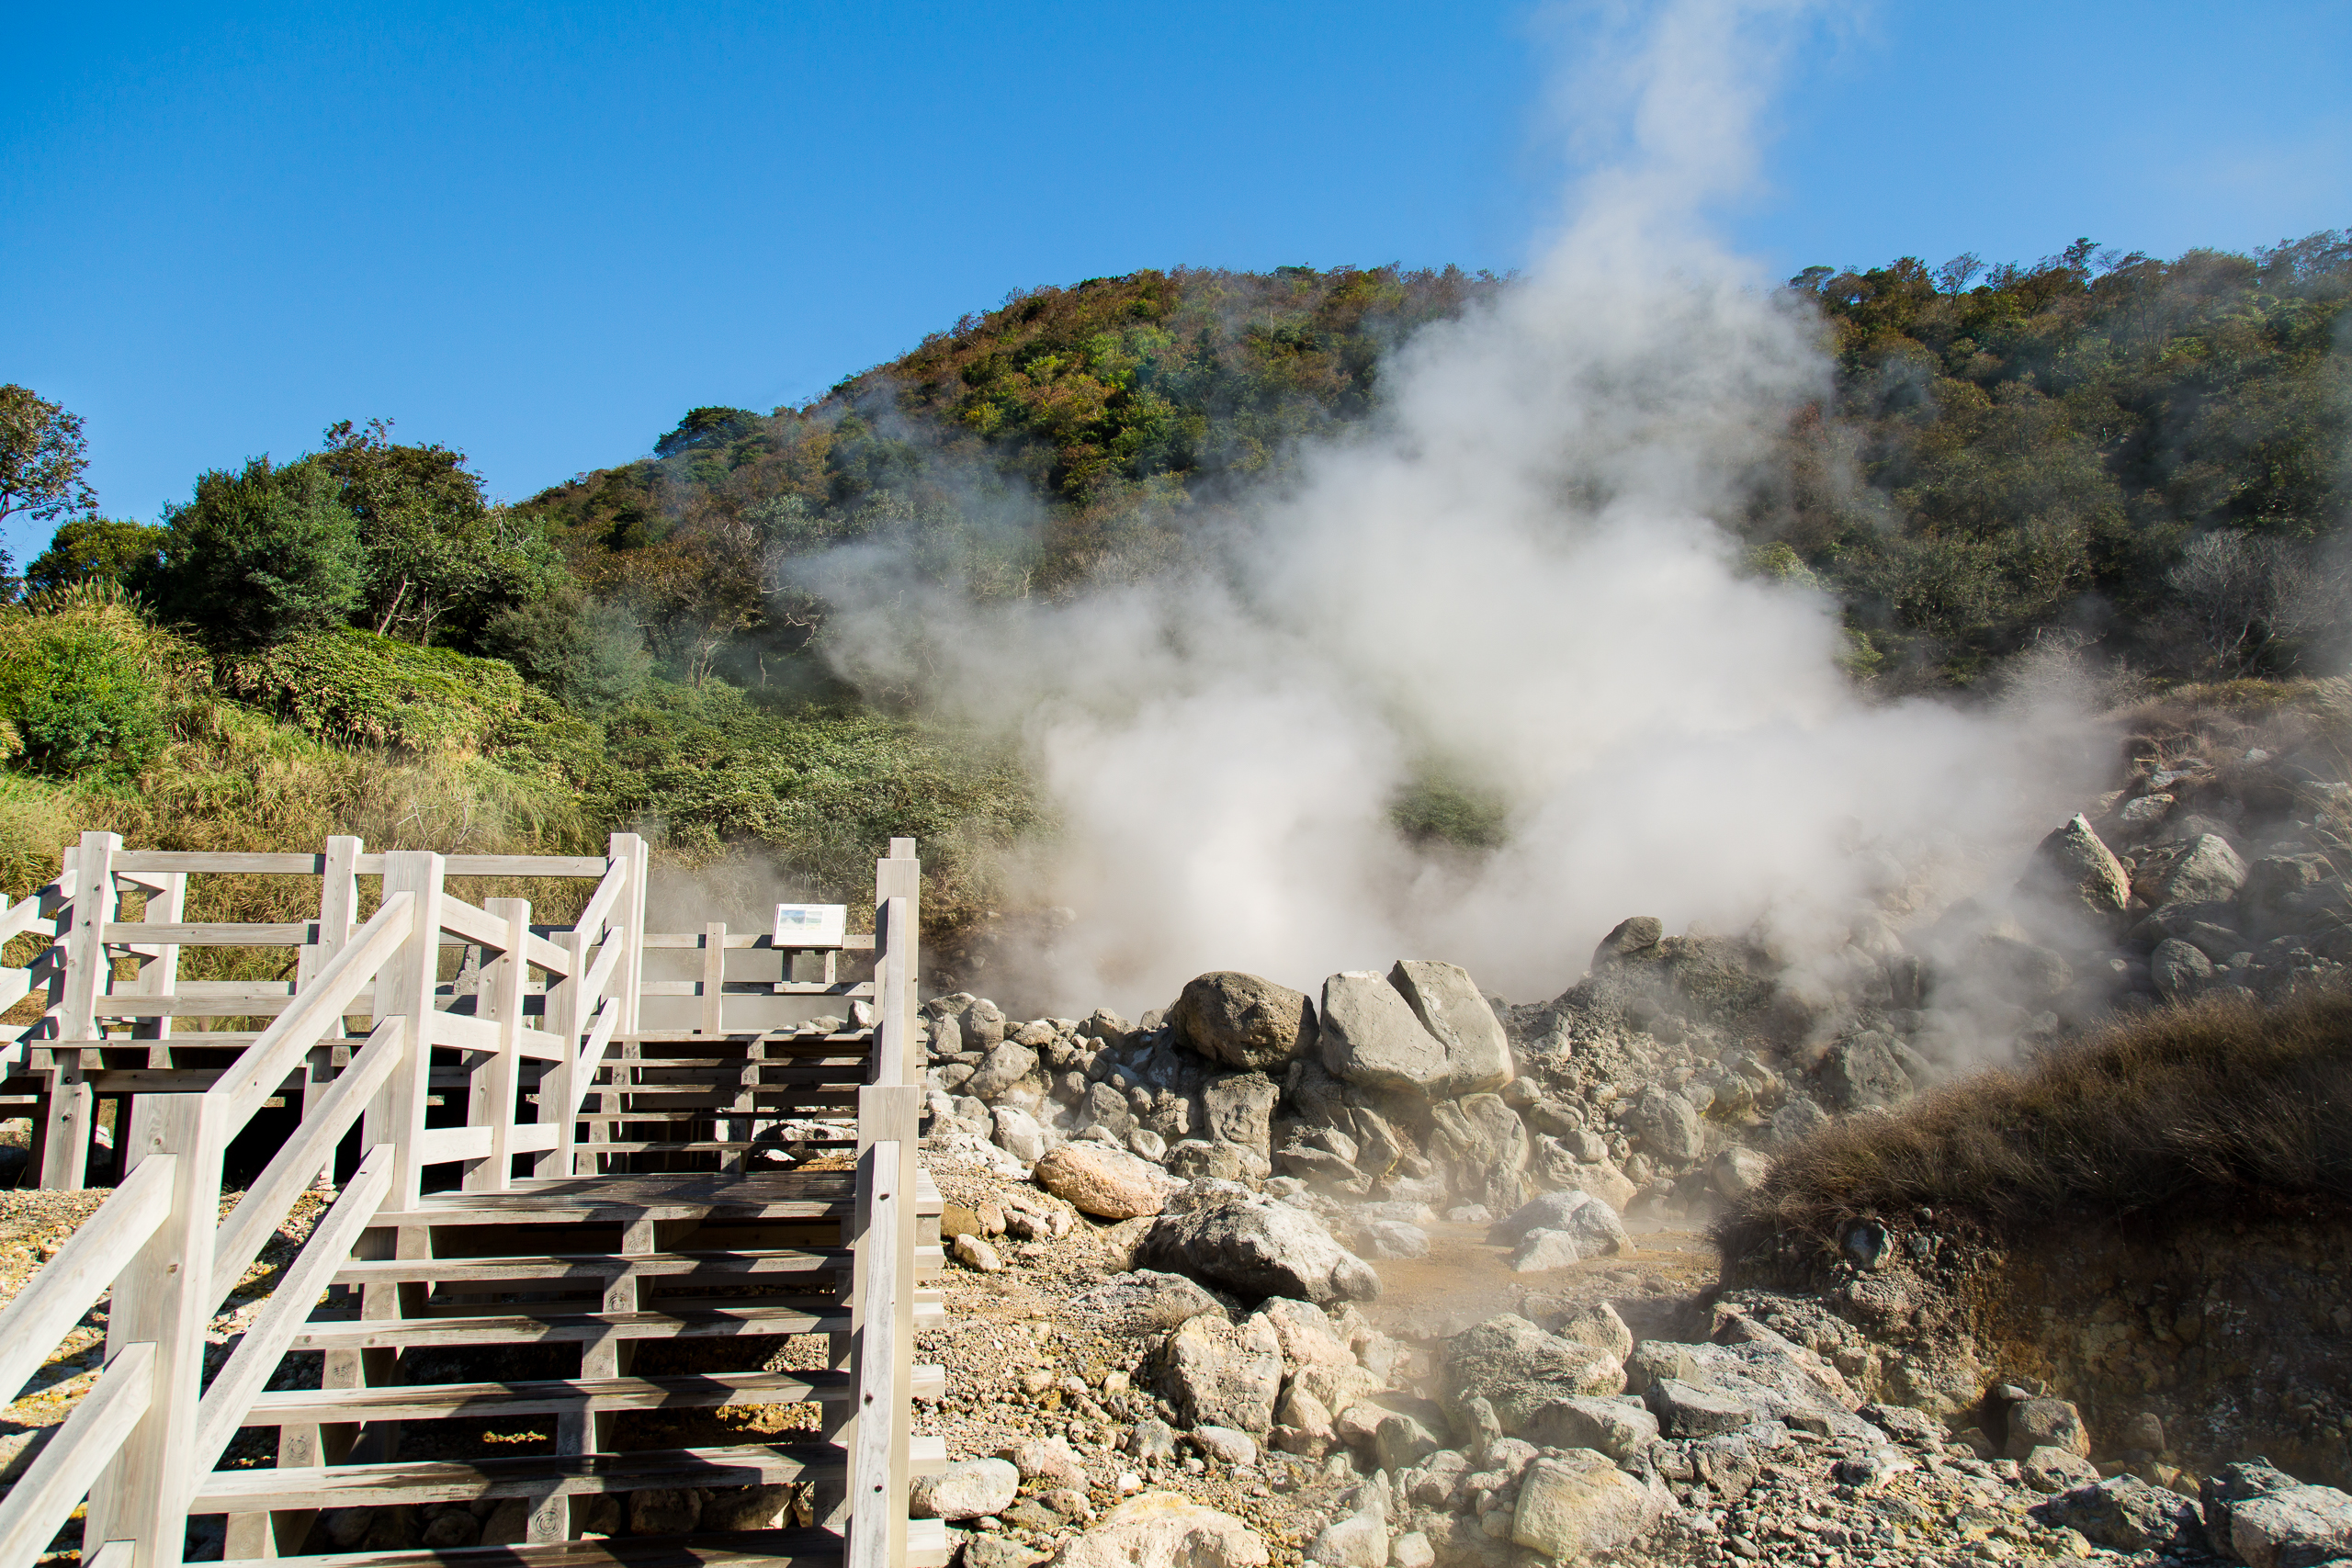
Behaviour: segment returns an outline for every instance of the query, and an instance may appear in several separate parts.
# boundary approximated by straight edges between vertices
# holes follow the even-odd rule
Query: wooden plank
[[[272,852],[128,851],[116,857],[116,869],[126,872],[168,872],[218,874],[320,874],[323,869],[323,857],[314,853]]]
[[[614,1254],[560,1254],[476,1258],[354,1260],[345,1263],[335,1278],[335,1283],[404,1281],[474,1282],[589,1280],[628,1274],[650,1278],[707,1274],[756,1275],[812,1273],[831,1269],[849,1257],[847,1248],[820,1247],[656,1253],[628,1257]]]
[[[82,1553],[83,1568],[132,1568],[135,1561],[135,1543],[126,1540],[117,1540],[105,1542],[94,1550],[85,1545]]]
[[[621,903],[628,881],[628,868],[625,861],[607,859],[607,867],[596,888],[573,924],[573,931],[586,933],[592,943],[601,937],[606,925]]]
[[[526,956],[531,904],[525,898],[491,899],[485,908],[507,928],[506,950],[486,973],[481,997],[492,1009],[498,1035],[497,1049],[484,1074],[487,1105],[469,1120],[486,1120],[492,1134],[489,1159],[466,1173],[464,1184],[472,1189],[504,1190],[511,1182],[514,1155],[521,1150],[514,1135],[519,1104],[521,1037],[525,1030],[523,1009],[529,965]],[[544,1130],[550,1135],[545,1146],[553,1148],[555,1128],[550,1122]],[[561,1059],[564,1043],[558,1039],[556,1055]]]
[[[523,1496],[533,1497],[663,1488],[736,1486],[814,1478],[840,1472],[841,1459],[828,1444],[758,1445],[645,1450],[640,1452],[490,1458],[470,1461],[413,1461],[293,1470],[255,1469],[213,1472],[203,1477],[189,1511],[195,1514],[256,1511],[294,1506],[368,1506]]]
[[[0,1403],[12,1402],[27,1382],[171,1213],[175,1158],[168,1156],[143,1160],[34,1276],[0,1314]]]
[[[644,927],[650,884],[650,848],[639,834],[614,834],[609,844],[616,858],[625,859],[628,866],[623,918],[619,920],[625,946],[616,995],[620,1000],[618,1028],[633,1032],[640,1023],[641,984],[644,974]]]
[[[213,1301],[209,1292],[218,1218],[221,1153],[228,1142],[220,1101],[209,1096],[148,1096],[138,1101],[139,1118],[124,1151],[133,1171],[157,1155],[176,1155],[171,1176],[173,1211],[117,1276],[108,1313],[107,1347],[110,1356],[141,1341],[155,1346],[154,1401],[91,1488],[85,1529],[97,1540],[140,1540],[147,1549],[184,1527],[186,1495],[196,1472],[192,1459],[198,1403]]]
[[[305,1325],[289,1348],[290,1351],[340,1350],[380,1347],[571,1343],[591,1344],[607,1340],[733,1337],[834,1332],[848,1326],[846,1314],[779,1307],[752,1307],[736,1309],[700,1309],[687,1313],[643,1312],[552,1314],[541,1316],[517,1314],[424,1318],[316,1320]]]
[[[841,1538],[820,1526],[808,1529],[666,1536],[566,1539],[450,1552],[413,1550],[304,1556],[300,1568],[456,1568],[462,1563],[481,1563],[487,1568],[839,1568]],[[906,1568],[947,1568],[944,1526],[936,1530],[938,1551],[934,1557],[910,1556]],[[275,1558],[226,1562],[220,1568],[259,1568]]]
[[[99,1004],[109,988],[111,968],[102,936],[116,909],[113,860],[121,848],[119,834],[86,831],[80,836],[71,884],[71,919],[62,938],[66,954],[61,991],[55,1003],[58,1036],[76,1039],[98,1032]],[[40,1185],[46,1189],[78,1190],[85,1185],[94,1103],[77,1055],[68,1054],[54,1059],[42,1139]]]
[[[859,1207],[865,1224],[858,1248],[858,1323],[853,1366],[857,1390],[854,1424],[849,1447],[850,1522],[845,1555],[846,1568],[897,1568],[903,1560],[907,1500],[896,1470],[893,1437],[901,1423],[905,1397],[892,1339],[893,1316],[888,1307],[898,1292],[912,1284],[899,1276],[897,1248],[874,1243],[893,1229],[901,1198],[899,1165],[900,1146],[882,1142],[866,1150],[861,1161]]]
[[[246,1409],[243,1424],[254,1427],[305,1423],[498,1417],[572,1411],[711,1408],[733,1405],[847,1402],[851,1386],[848,1373],[832,1371],[788,1371],[428,1384],[363,1389],[262,1392]],[[944,1392],[944,1368],[925,1369]]]
[[[283,923],[182,922],[155,923],[110,921],[106,928],[106,941],[110,943],[161,942],[199,946],[235,946],[310,945],[317,940],[316,922]]]
[[[39,1558],[89,1490],[92,1478],[117,1452],[153,1404],[155,1392],[156,1348],[152,1342],[126,1345],[108,1357],[105,1372],[82,1398],[0,1504],[0,1562],[23,1565]]]
[[[185,914],[186,877],[184,874],[162,874],[156,876],[139,925],[143,933],[142,945],[131,951],[144,954],[131,988],[142,995],[171,996],[179,990],[179,945],[160,933],[182,921]],[[170,1019],[159,1019],[135,1028],[138,1037],[163,1040],[173,1033]],[[119,1132],[127,1132],[133,1108],[127,1105],[118,1108],[117,1123]],[[168,1047],[160,1047],[164,1063],[168,1064]],[[149,1066],[156,1065],[156,1056],[151,1054]]]
[[[397,887],[390,890],[380,909],[319,972],[315,978],[246,1050],[213,1092],[223,1099],[229,1126],[241,1129],[260,1103],[302,1060],[330,1025],[337,1027],[379,969],[413,940],[421,926],[429,936],[430,906],[420,895]],[[423,1039],[422,1031],[413,1030],[406,1039]],[[421,1062],[429,1055],[421,1050],[411,1054]],[[402,1010],[377,1008],[379,1014]]]
[[[404,1070],[390,1077],[363,1116],[363,1145],[390,1143],[396,1152],[390,1203],[397,1208],[413,1208],[422,1180],[421,1145],[424,1126],[431,1052],[425,1047],[434,1011],[444,868],[442,857],[429,852],[394,852],[386,855],[383,886],[387,908],[401,892],[413,896],[408,937],[383,957],[375,987],[374,1012],[377,1017],[403,1016],[410,1021],[409,1040],[419,1043],[405,1056]],[[343,962],[362,945],[362,935],[336,961]]]
[[[327,1089],[254,1180],[219,1231],[211,1301],[217,1305],[235,1285],[298,1197],[329,1161],[348,1128],[404,1059],[407,1020],[390,1017],[380,1021],[355,1054],[348,1066]]]
[[[584,987],[587,995],[594,997],[607,995],[607,988],[626,951],[626,941],[608,938],[597,948],[595,958],[590,963]]]
[[[645,933],[644,946],[657,950],[700,950],[706,939],[701,932],[649,932]],[[773,933],[731,933],[727,940],[728,948],[775,950]],[[876,942],[872,933],[846,933],[837,952],[865,952],[873,950]],[[798,952],[821,950],[793,947],[786,951]]]
[[[368,1151],[355,1175],[314,1228],[262,1310],[203,1394],[199,1404],[192,1464],[197,1471],[209,1471],[238,1429],[243,1409],[277,1368],[289,1344],[390,1187],[393,1162],[390,1145],[379,1145]]]
[[[701,1032],[713,1037],[723,1033],[724,970],[727,930],[725,923],[710,923],[706,926],[702,975],[699,991],[701,998]]]

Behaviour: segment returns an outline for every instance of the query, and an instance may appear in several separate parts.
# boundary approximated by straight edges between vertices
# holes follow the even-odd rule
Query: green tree
[[[240,474],[217,469],[199,478],[191,502],[168,511],[161,562],[146,587],[161,614],[190,626],[210,643],[227,649],[250,649],[342,623],[361,604],[365,565],[356,520],[340,502],[335,477],[313,458],[277,468],[264,457],[249,460]]]
[[[393,444],[389,422],[374,420],[362,429],[347,420],[327,429],[324,448],[313,460],[336,479],[341,502],[357,521],[366,570],[361,619],[375,632],[422,644],[439,639],[478,648],[481,631],[500,612],[543,598],[563,581],[562,564],[538,520],[488,502],[478,476],[466,469],[463,453],[435,444]]]
[[[95,517],[73,519],[59,526],[46,549],[28,565],[25,576],[26,587],[32,592],[53,591],[81,581],[108,581],[127,585],[151,581],[160,563],[166,530],[159,526]]]
[[[81,418],[20,385],[0,385],[0,523],[19,513],[40,521],[94,511],[96,497],[85,479],[87,467],[86,445]]]

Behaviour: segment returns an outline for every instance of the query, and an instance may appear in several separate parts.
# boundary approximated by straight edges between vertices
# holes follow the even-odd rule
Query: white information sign
[[[776,948],[839,948],[845,935],[846,906],[778,904],[776,911],[774,942]]]

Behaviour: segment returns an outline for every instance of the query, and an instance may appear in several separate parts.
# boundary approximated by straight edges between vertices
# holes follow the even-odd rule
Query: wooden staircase
[[[940,1324],[939,1195],[915,1160],[922,1066],[912,1023],[916,864],[907,840],[877,866],[877,932],[841,946],[874,954],[874,979],[844,981],[829,949],[822,981],[765,980],[726,980],[728,948],[772,948],[771,939],[642,931],[643,847],[618,837],[582,922],[541,934],[518,899],[460,905],[438,855],[380,856],[385,895],[374,919],[340,935],[228,1066],[111,1068],[95,1026],[159,992],[52,962],[51,1028],[17,1046],[11,1087],[33,1083],[50,1172],[85,1147],[93,1096],[125,1094],[115,1122],[130,1130],[124,1184],[0,1319],[0,1379],[11,1395],[110,1280],[107,1371],[0,1505],[0,1568],[33,1561],[87,1490],[84,1561],[124,1568],[177,1563],[189,1516],[226,1516],[230,1562],[295,1556],[321,1564],[946,1563],[944,1529],[906,1517],[907,1483],[944,1464],[941,1442],[911,1434],[912,1401],[942,1397],[942,1371],[910,1364],[914,1328]],[[202,1382],[201,1326],[353,1125],[366,1153],[226,1364]],[[602,1538],[630,1493],[791,1486],[799,1527]],[[356,1549],[381,1517],[336,1512],[514,1501],[487,1517],[521,1539],[434,1549]],[[298,1098],[302,1120],[227,1221],[209,1231],[226,1142],[270,1098]],[[838,1027],[725,1030],[724,998],[745,993],[839,997],[856,1015]],[[41,908],[68,946],[94,859],[182,874],[205,865],[156,866],[90,834]],[[704,948],[700,981],[648,981],[628,955],[660,946]],[[634,1029],[644,995],[699,996],[703,1031]],[[473,997],[441,980],[439,948],[453,933],[483,958]],[[376,1023],[366,1040],[330,1045],[361,997]],[[360,874],[366,860],[347,840],[333,853]],[[802,1122],[789,1150],[763,1131]]]

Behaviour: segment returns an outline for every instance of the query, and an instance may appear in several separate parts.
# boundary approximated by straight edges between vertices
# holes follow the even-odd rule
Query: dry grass
[[[2352,994],[2314,995],[2275,1009],[2221,999],[2145,1016],[2055,1051],[2024,1070],[1985,1072],[1930,1093],[1893,1113],[1860,1116],[1827,1127],[1782,1154],[1762,1186],[1716,1224],[1716,1239],[1729,1260],[1773,1238],[1827,1240],[1857,1218],[1929,1207],[1941,1221],[1969,1219],[2012,1235],[2060,1213],[2120,1215],[2200,1190],[2352,1198]]]

